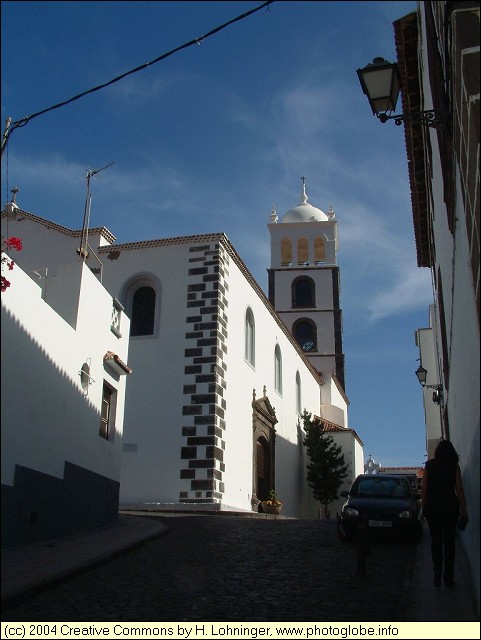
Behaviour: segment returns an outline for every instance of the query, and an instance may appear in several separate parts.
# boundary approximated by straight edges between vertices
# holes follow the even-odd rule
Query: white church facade
[[[224,233],[115,244],[114,236],[106,228],[90,229],[88,243],[79,257],[80,233],[19,209],[9,220],[9,234],[23,238],[24,250],[15,258],[26,273],[46,273],[46,291],[50,275],[67,263],[86,264],[120,307],[125,325],[116,327],[121,336],[129,335],[128,365],[133,371],[126,384],[120,487],[120,507],[161,510],[196,509],[226,511],[255,511],[272,488],[283,502],[283,516],[318,517],[319,507],[306,483],[306,462],[301,416],[304,409],[323,420],[336,441],[340,438],[349,472],[345,487],[363,470],[362,442],[348,424],[348,401],[344,389],[344,363],[339,302],[339,271],[336,261],[337,223],[332,212],[327,215],[308,204],[304,189],[301,204],[279,222],[271,216],[272,259],[269,274],[269,296],[265,295]],[[316,219],[303,220],[307,212]],[[296,209],[303,213],[296,221]]]

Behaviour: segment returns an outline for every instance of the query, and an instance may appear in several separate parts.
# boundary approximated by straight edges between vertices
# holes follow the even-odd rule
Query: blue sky
[[[265,292],[270,259],[269,214],[274,204],[279,216],[300,202],[301,176],[305,176],[309,203],[327,212],[331,202],[338,220],[344,350],[346,357],[346,391],[350,401],[349,424],[363,440],[365,453],[385,465],[422,465],[425,460],[425,435],[421,388],[415,376],[418,353],[414,340],[414,330],[428,325],[428,306],[432,301],[431,272],[417,267],[403,128],[377,122],[360,87],[356,71],[377,56],[396,60],[392,22],[416,9],[416,2],[328,2],[278,1],[212,36],[110,86],[32,120],[12,133],[2,160],[2,203],[6,202],[14,185],[19,187],[17,202],[21,208],[73,229],[82,228],[87,171],[115,162],[92,181],[91,226],[106,226],[120,242],[224,231]],[[256,7],[263,2],[74,2],[2,2],[2,121],[9,117],[16,121],[82,93],[150,61]]]

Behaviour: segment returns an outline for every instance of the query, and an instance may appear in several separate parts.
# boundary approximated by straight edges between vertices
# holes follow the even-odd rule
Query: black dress
[[[431,549],[435,579],[440,580],[443,574],[445,585],[452,585],[454,580],[455,541],[456,533],[456,527],[460,512],[459,501],[456,494],[456,479],[457,465],[447,465],[436,459],[426,461],[425,469],[426,479],[426,494],[423,506],[423,511],[429,526],[431,538]]]

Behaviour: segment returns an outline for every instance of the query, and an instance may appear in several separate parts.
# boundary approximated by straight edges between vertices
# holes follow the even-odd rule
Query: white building
[[[344,355],[342,351],[342,319],[340,305],[340,280],[337,262],[337,222],[332,206],[328,214],[309,204],[303,178],[303,184],[300,204],[288,211],[279,222],[275,209],[271,215],[271,222],[268,226],[271,236],[271,267],[269,271],[269,300],[317,371],[328,380],[333,374],[338,381],[340,388],[344,391]],[[344,409],[345,399],[326,397],[322,417],[347,427],[347,413]],[[324,415],[336,407],[340,409],[336,414]],[[328,385],[326,391],[331,392],[333,385]]]
[[[445,437],[443,426],[443,405],[444,395],[441,388],[441,393],[433,387],[442,386],[438,375],[439,369],[438,357],[436,351],[436,313],[435,306],[431,305],[429,309],[429,322],[427,327],[417,329],[415,334],[416,344],[418,346],[420,355],[420,363],[422,360],[422,366],[430,375],[426,377],[426,384],[422,387],[426,437],[426,444],[427,458],[430,459],[434,456],[434,452],[442,437]]]
[[[427,326],[415,332],[420,352],[420,364],[427,373],[424,395],[428,454],[431,455],[440,438],[450,439],[460,456],[460,464],[470,520],[460,539],[469,558],[479,607],[480,563],[479,549],[480,529],[479,513],[480,465],[480,204],[479,176],[480,160],[479,108],[480,26],[479,2],[418,2],[417,11],[394,22],[397,55],[402,83],[402,107],[405,114],[433,110],[438,119],[434,126],[421,126],[415,122],[405,121],[405,137],[412,199],[418,266],[430,268],[432,273],[434,301],[427,318]]]
[[[88,245],[84,246],[86,263],[131,319],[129,366],[136,372],[129,377],[126,393],[120,497],[121,504],[130,508],[173,509],[254,510],[273,488],[284,504],[283,515],[316,518],[320,509],[306,482],[306,458],[300,417],[304,409],[337,427],[352,480],[363,468],[362,444],[353,430],[348,428],[347,401],[343,386],[343,363],[338,288],[332,293],[338,274],[334,253],[328,248],[308,273],[318,290],[315,304],[309,311],[316,324],[318,348],[304,351],[284,324],[226,236],[222,233],[117,244],[108,229],[90,229]],[[55,269],[77,253],[82,233],[74,231],[19,209],[9,222],[10,234],[22,237],[25,248],[17,257],[26,271]],[[327,248],[333,237],[335,225],[328,219]],[[299,273],[297,264],[285,282],[290,294],[293,275]],[[325,328],[315,311],[321,307],[328,324]],[[275,285],[280,300],[286,300],[282,285]],[[314,358],[322,358],[322,375]],[[297,225],[281,225],[293,233]]]
[[[309,203],[303,177],[300,203],[288,211],[279,219],[274,207],[268,227],[271,237],[271,265],[268,271],[268,293],[270,302],[321,378],[321,403],[318,414],[323,430],[341,447],[348,467],[348,475],[339,491],[347,490],[357,475],[363,472],[363,454],[362,443],[355,431],[349,428],[347,407],[349,402],[345,393],[344,356],[342,342],[342,311],[340,305],[340,274],[337,262],[338,242],[337,220],[331,205],[327,214]],[[333,517],[340,512],[344,499],[339,499],[329,506],[329,512]]]
[[[125,385],[126,375],[131,371],[127,365],[129,320],[86,265],[72,253],[68,262],[56,264],[48,270],[26,273],[18,264],[7,274],[11,285],[2,296],[2,546],[13,546],[102,525],[117,517],[118,512]],[[15,204],[6,205],[16,218]],[[5,231],[9,220],[4,217]],[[123,334],[117,329],[121,323]]]

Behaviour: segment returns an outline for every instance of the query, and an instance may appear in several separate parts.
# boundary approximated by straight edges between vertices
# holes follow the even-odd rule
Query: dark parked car
[[[360,525],[364,524],[368,533],[386,533],[395,535],[404,540],[417,542],[422,534],[422,527],[420,519],[420,495],[414,491],[411,484],[405,476],[399,475],[377,474],[365,474],[357,477],[348,492],[341,492],[341,496],[347,498],[338,521],[338,533],[342,540],[352,539],[356,534]]]

